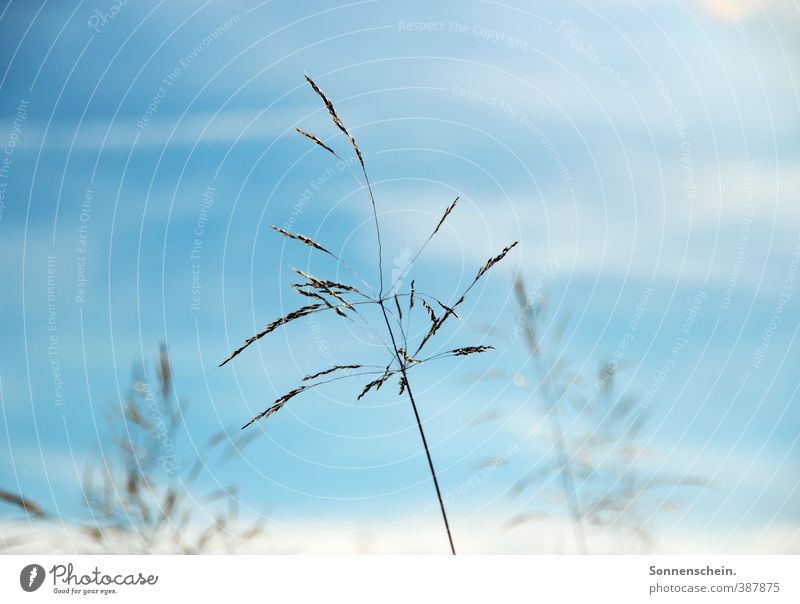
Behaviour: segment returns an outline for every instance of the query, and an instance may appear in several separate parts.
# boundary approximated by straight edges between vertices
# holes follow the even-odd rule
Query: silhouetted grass
[[[376,202],[362,151],[329,98],[313,80],[306,75],[307,82],[322,101],[335,125],[346,137],[357,156],[364,182],[362,186],[369,199],[376,236],[375,260],[380,281],[372,286],[359,276],[337,254],[307,236],[273,227],[280,234],[331,256],[354,277],[355,283],[342,283],[316,277],[300,270],[293,269],[305,281],[291,285],[297,293],[318,302],[300,308],[268,324],[265,329],[246,340],[243,345],[232,352],[220,365],[225,365],[252,344],[278,327],[303,317],[331,312],[342,318],[370,324],[359,309],[373,307],[379,309],[383,324],[368,327],[381,335],[386,354],[379,364],[359,361],[343,367],[325,368],[313,375],[303,378],[304,383],[272,402],[266,409],[246,423],[246,427],[277,412],[293,398],[305,392],[335,380],[360,378],[368,380],[357,396],[359,400],[370,392],[379,390],[389,379],[397,378],[399,393],[407,396],[413,411],[439,504],[451,552],[456,553],[438,480],[409,377],[410,371],[435,360],[487,352],[491,347],[479,345],[462,347],[425,357],[419,356],[425,346],[443,327],[450,317],[458,317],[456,310],[465,300],[468,293],[481,278],[516,246],[516,242],[509,245],[478,269],[472,282],[454,303],[446,304],[438,298],[416,288],[413,280],[408,294],[396,291],[397,284],[405,275],[408,268],[387,288],[384,278],[381,231]],[[420,300],[430,322],[428,330],[418,343],[409,342],[403,326],[403,315],[409,316],[414,312],[416,300]],[[413,257],[414,262],[456,207],[457,199],[445,209],[441,218]],[[297,128],[298,133],[335,157],[340,158],[334,149],[314,135]],[[340,368],[375,368],[319,380]],[[441,309],[441,314],[434,311],[434,305]],[[363,283],[369,291],[360,289]],[[415,351],[410,356],[411,345]]]

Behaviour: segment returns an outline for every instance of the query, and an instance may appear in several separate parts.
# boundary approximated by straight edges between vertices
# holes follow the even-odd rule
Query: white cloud
[[[82,122],[61,120],[52,122],[30,119],[26,123],[17,149],[38,149],[44,141],[48,149],[68,150],[72,145],[73,150],[128,150],[135,142],[137,147],[162,147],[168,145],[216,144],[255,140],[270,142],[291,127],[300,112],[283,109],[258,110],[242,109],[229,109],[217,112],[193,111],[183,114],[155,113],[149,122],[140,124],[141,117],[123,116],[114,120],[99,118],[86,119]],[[0,122],[0,132],[11,128],[11,122]]]
[[[407,521],[390,526],[371,526],[364,522],[310,520],[297,518],[293,526],[269,523],[264,536],[235,548],[235,553],[345,554],[448,554],[446,537],[439,519]],[[566,520],[550,518],[507,530],[500,522],[470,521],[454,522],[453,532],[457,550],[464,554],[538,554],[575,553],[571,541],[572,528]],[[711,536],[706,541],[698,541],[690,531],[661,535],[651,554],[800,554],[800,527],[793,525],[776,525],[768,528],[740,531],[722,547],[722,540]],[[32,530],[26,526],[7,522],[0,525],[0,532],[4,539],[15,539],[9,553],[91,553],[99,551],[79,528],[65,525],[63,530],[34,525]],[[590,552],[597,554],[647,553],[623,535],[608,531],[603,534],[589,530]],[[175,553],[174,543],[166,538],[163,543],[155,546],[153,553]],[[113,543],[115,553],[127,553],[125,541]],[[207,553],[226,553],[223,543],[219,543]]]

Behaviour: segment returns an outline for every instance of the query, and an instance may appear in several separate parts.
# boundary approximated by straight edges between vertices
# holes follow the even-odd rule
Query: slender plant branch
[[[456,555],[454,544],[437,476],[417,406],[412,394],[406,371],[406,361],[401,355],[387,312],[384,299],[383,254],[381,235],[376,203],[373,191],[363,158],[354,140],[349,137],[359,157],[367,188],[372,208],[377,240],[379,276],[380,281],[379,292],[379,303],[383,318],[390,337],[394,354],[401,370],[406,392],[411,403],[434,485],[449,543],[452,555]],[[425,242],[426,246],[433,235]],[[402,332],[402,322],[400,328]]]
[[[454,544],[443,499],[431,456],[416,403],[408,380],[405,365],[400,367],[406,384],[406,391],[414,412],[417,424],[422,441],[432,477],[446,530],[452,555],[456,555]]]
[[[583,523],[583,518],[576,492],[575,483],[570,462],[570,457],[564,442],[564,437],[557,405],[550,392],[550,388],[542,384],[545,399],[549,401],[549,416],[552,430],[557,462],[573,525],[578,552],[584,555],[588,553],[587,543]]]
[[[362,170],[364,174],[368,192],[371,203],[376,233],[376,237],[378,249],[378,258],[379,278],[380,282],[379,287],[379,299],[383,299],[384,289],[383,264],[383,256],[381,235],[379,222],[377,214],[376,204],[371,184],[362,160]]]
[[[441,492],[432,458],[416,403],[411,390],[410,382],[407,376],[405,359],[401,357],[389,319],[383,301],[380,305],[385,323],[390,335],[396,358],[400,366],[400,370],[405,384],[405,389],[410,400],[428,463],[432,479],[435,488],[452,555],[456,555],[454,544]]]
[[[515,290],[525,319],[523,326],[529,351],[533,358],[533,362],[548,411],[547,415],[549,419],[558,467],[563,489],[574,531],[577,550],[581,554],[588,554],[588,549],[583,522],[583,518],[576,492],[575,483],[569,455],[564,440],[564,436],[557,405],[557,401],[548,383],[555,378],[556,363],[551,363],[549,369],[543,367],[537,338],[532,325],[532,310],[525,297],[521,281],[516,281]]]

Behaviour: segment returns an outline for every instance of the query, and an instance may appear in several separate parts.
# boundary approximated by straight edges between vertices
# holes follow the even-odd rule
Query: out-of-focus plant
[[[143,370],[135,370],[126,397],[107,408],[106,430],[101,436],[101,449],[95,461],[85,467],[82,485],[82,497],[85,513],[76,519],[61,518],[30,499],[0,489],[0,499],[22,512],[32,533],[0,539],[0,547],[7,549],[24,546],[25,541],[45,536],[53,550],[66,550],[70,553],[122,553],[129,554],[234,552],[261,534],[266,526],[263,518],[243,525],[239,517],[239,490],[236,484],[213,488],[201,488],[199,479],[215,457],[218,470],[236,457],[253,438],[238,431],[220,430],[193,454],[185,455],[180,452],[181,431],[188,405],[177,400],[173,386],[172,365],[165,345],[161,345],[155,368],[157,387],[150,386]]]
[[[541,437],[544,453],[512,487],[510,494],[516,499],[533,490],[532,507],[512,517],[507,523],[509,527],[519,527],[534,522],[547,522],[566,517],[572,528],[575,553],[590,553],[593,537],[602,535],[622,538],[621,548],[627,551],[648,552],[655,548],[654,520],[663,512],[679,510],[679,487],[707,485],[707,481],[697,476],[672,476],[649,469],[645,459],[656,454],[643,445],[649,413],[632,394],[616,392],[615,383],[620,366],[615,362],[602,363],[596,374],[590,375],[575,369],[565,349],[563,338],[568,322],[567,316],[547,318],[547,295],[529,293],[520,277],[513,284],[519,311],[512,339],[524,343],[528,357],[524,371],[514,375],[502,375],[528,391],[529,399],[542,419]],[[547,504],[556,501],[555,509]]]

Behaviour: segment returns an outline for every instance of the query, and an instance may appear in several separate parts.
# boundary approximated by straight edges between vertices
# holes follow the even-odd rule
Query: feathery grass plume
[[[247,447],[256,440],[258,433],[254,431],[242,434],[241,432],[237,431],[228,436],[223,452],[220,458],[221,462],[227,462],[237,457],[241,457]]]
[[[473,346],[458,348],[449,352],[454,356],[467,356],[473,354],[481,353],[485,352],[489,350],[494,350],[494,346],[483,345]]]
[[[476,277],[474,282],[476,282],[489,270],[496,264],[502,260],[508,253],[512,249],[519,243],[515,241],[511,245],[507,246],[496,256],[488,260],[485,265],[480,268]]]
[[[480,414],[472,420],[469,424],[470,427],[477,426],[485,423],[489,423],[497,420],[503,417],[504,415],[500,410],[496,409],[491,409]]]
[[[307,297],[312,298],[318,300],[327,308],[334,311],[338,315],[344,318],[348,318],[348,315],[338,306],[332,304],[323,296],[315,292],[310,292],[306,290],[301,287],[294,288],[296,292]]]
[[[301,234],[292,233],[279,227],[272,225],[271,228],[277,232],[291,239],[298,240],[309,246],[335,257],[331,252],[309,237]]]
[[[242,427],[244,429],[252,424],[277,412],[290,400],[302,392],[308,389],[308,386],[300,386],[287,393],[275,400],[272,405],[254,417]]]
[[[358,395],[357,400],[361,400],[368,392],[374,388],[377,390],[379,390],[383,384],[387,381],[389,377],[397,372],[391,371],[389,367],[387,367],[383,374],[378,378],[366,384],[360,394]]]
[[[537,320],[540,314],[546,310],[547,299],[545,295],[542,295],[539,300],[529,300],[525,287],[524,282],[521,278],[517,278],[514,282],[513,288],[523,320],[519,321],[526,343],[531,354],[535,356],[539,354],[539,349],[537,325]]]
[[[397,294],[396,293],[393,297],[398,314],[398,318],[402,321],[403,317],[402,309],[401,309],[399,301]]]
[[[172,370],[166,344],[162,341],[159,346],[159,357],[158,361],[159,381],[162,396],[167,397],[170,395],[172,387]]]
[[[447,218],[454,209],[458,201],[459,201],[459,197],[456,197],[454,201],[448,206],[440,220],[436,226],[431,236],[432,238],[436,234],[444,223]]]
[[[319,293],[315,291],[309,291],[305,288],[312,287],[312,285],[308,283],[302,284],[291,284],[290,287],[297,293],[304,296],[318,301],[328,309],[334,311],[339,316],[343,318],[349,318],[347,314],[342,311],[340,305],[334,305],[329,300]]]
[[[454,308],[446,305],[437,299],[434,299],[437,303],[446,313],[451,315],[455,317],[456,319],[461,320],[461,318],[456,312]]]
[[[310,285],[307,283],[294,283],[289,286],[297,293],[306,297],[321,300],[323,300],[322,296],[315,292],[311,292],[306,289]]]
[[[302,307],[268,324],[265,329],[253,336],[245,340],[244,344],[240,347],[232,352],[230,356],[219,365],[221,367],[229,362],[252,344],[281,326],[300,318],[317,312],[321,309],[325,309],[325,306],[321,304],[314,304]]]
[[[28,498],[0,489],[0,500],[23,510],[28,514],[27,526],[31,527],[31,520],[49,524],[48,534],[62,529],[70,553],[104,554],[199,553],[224,550],[233,552],[252,540],[251,533],[261,523],[239,522],[235,515],[238,486],[232,485],[221,495],[210,497],[205,489],[194,484],[201,472],[213,464],[222,467],[225,461],[215,462],[210,459],[214,450],[226,444],[241,450],[245,443],[239,432],[221,431],[209,437],[201,447],[188,447],[186,453],[180,453],[179,436],[187,409],[186,404],[178,401],[174,393],[172,362],[165,344],[161,344],[151,372],[142,368],[134,371],[128,395],[108,407],[107,427],[100,426],[100,437],[105,443],[102,449],[102,467],[88,463],[84,467],[80,495],[85,510],[72,517],[48,513],[37,503]],[[23,546],[41,532],[35,530],[30,536],[24,535],[15,541],[3,537],[0,547]],[[50,547],[57,551],[59,534],[55,534]],[[214,516],[215,520],[210,526],[200,518]],[[157,384],[149,384],[147,374],[156,378]]]
[[[290,239],[299,241],[311,247],[329,255],[339,262],[345,268],[357,279],[369,287],[369,285],[354,269],[335,254],[308,236],[291,232],[276,226],[272,225],[272,229]],[[351,286],[347,286],[340,284],[335,284],[338,286],[352,292],[359,293],[358,289]]]
[[[438,317],[433,309],[427,302],[425,299],[422,299],[422,304],[424,308],[428,313],[431,323],[435,325],[438,321]]]
[[[19,508],[31,516],[39,518],[45,518],[47,515],[39,504],[25,497],[0,489],[0,501],[2,501]]]
[[[213,511],[212,500],[193,484],[204,468],[209,468],[211,453],[222,444],[235,445],[239,434],[232,438],[225,430],[208,437],[205,446],[193,451],[187,460],[181,461],[178,454],[179,431],[184,421],[187,406],[178,402],[174,395],[172,363],[165,344],[160,344],[157,365],[158,388],[151,388],[147,381],[146,372],[134,374],[130,393],[122,410],[123,425],[114,416],[110,417],[109,432],[118,432],[116,448],[104,448],[106,471],[101,473],[99,486],[92,477],[94,473],[88,466],[83,485],[85,503],[89,512],[89,518],[81,522],[94,544],[94,549],[111,553],[152,553],[174,548],[185,553],[199,553],[224,547],[228,552],[244,544],[237,524],[222,511],[215,516],[226,519],[221,525],[216,520],[205,528],[188,528],[192,517],[208,516]],[[230,510],[230,500],[238,498],[238,486],[231,485],[223,499]],[[124,421],[130,417],[159,419],[151,421]],[[253,527],[248,523],[242,530],[249,530]],[[200,508],[198,501],[206,501]]]
[[[338,365],[304,377],[301,386],[284,395],[247,423],[246,427],[277,412],[295,396],[336,380],[368,378],[355,399],[360,400],[372,392],[378,391],[391,377],[399,377],[399,394],[407,397],[413,412],[441,513],[451,553],[455,554],[455,547],[437,475],[409,375],[411,371],[443,358],[476,354],[492,350],[490,346],[470,346],[458,348],[423,359],[408,354],[409,343],[403,320],[410,325],[412,315],[425,312],[432,325],[416,352],[440,330],[445,318],[456,315],[455,307],[462,303],[473,285],[515,246],[516,242],[508,246],[479,270],[477,276],[455,304],[443,303],[439,298],[417,290],[415,280],[411,280],[410,293],[401,292],[398,285],[413,263],[413,259],[400,276],[395,276],[390,288],[385,290],[381,231],[376,202],[363,153],[330,99],[310,77],[306,76],[309,85],[322,100],[334,124],[347,138],[359,160],[363,181],[353,173],[357,182],[365,191],[370,203],[375,230],[378,282],[376,287],[362,280],[336,253],[324,248],[309,238],[275,228],[279,233],[328,253],[364,283],[371,294],[351,285],[317,277],[299,269],[292,269],[306,281],[290,285],[300,294],[320,302],[297,310],[269,325],[267,329],[250,338],[223,363],[227,363],[248,346],[279,326],[298,318],[341,306],[353,312],[355,322],[366,331],[383,352],[382,362],[360,362],[349,365]],[[457,197],[445,210],[443,215],[413,257],[415,261],[457,206]],[[375,308],[383,322],[373,325],[355,305]],[[300,134],[337,157],[335,150],[313,135],[298,129]],[[343,370],[370,367],[385,368],[378,371],[348,372],[328,378],[332,374]],[[440,318],[427,300],[434,300],[445,313]],[[409,296],[407,311],[399,304],[402,296]],[[414,305],[418,297],[422,305]]]
[[[324,103],[335,124],[345,135],[356,153],[360,163],[364,168],[364,161],[363,156],[354,138],[346,127],[336,111],[333,104],[330,100],[314,81],[306,74],[305,78],[315,92],[320,96]]]
[[[530,487],[535,484],[547,481],[552,475],[556,473],[558,469],[551,459],[543,459],[521,478],[513,484],[509,492],[512,498],[520,496]]]
[[[299,269],[295,268],[292,270],[301,276],[307,279],[310,285],[338,300],[347,308],[350,310],[354,309],[351,303],[347,301],[339,291],[344,292],[352,292],[359,293],[358,290],[351,286],[328,280],[321,280]]]
[[[312,380],[317,378],[340,370],[355,369],[363,367],[362,365],[356,364],[350,365],[336,365],[332,367],[318,372],[314,374],[303,377],[303,381],[307,381]]]
[[[455,308],[464,302],[468,293],[481,278],[485,274],[494,266],[502,260],[519,242],[516,241],[507,246],[496,256],[489,259],[479,270],[476,276],[472,282],[457,301],[444,313],[442,317],[434,321],[429,331],[424,338],[415,352],[415,355],[419,353],[431,338],[437,333],[449,316],[455,315]]]
[[[329,152],[338,158],[339,157],[333,149],[327,145],[314,135],[297,128],[294,129],[301,135],[311,140],[321,147]]]
[[[515,528],[523,524],[534,521],[542,520],[548,518],[547,514],[540,512],[524,512],[526,513],[521,513],[514,516],[505,523],[505,527],[508,529]]]

